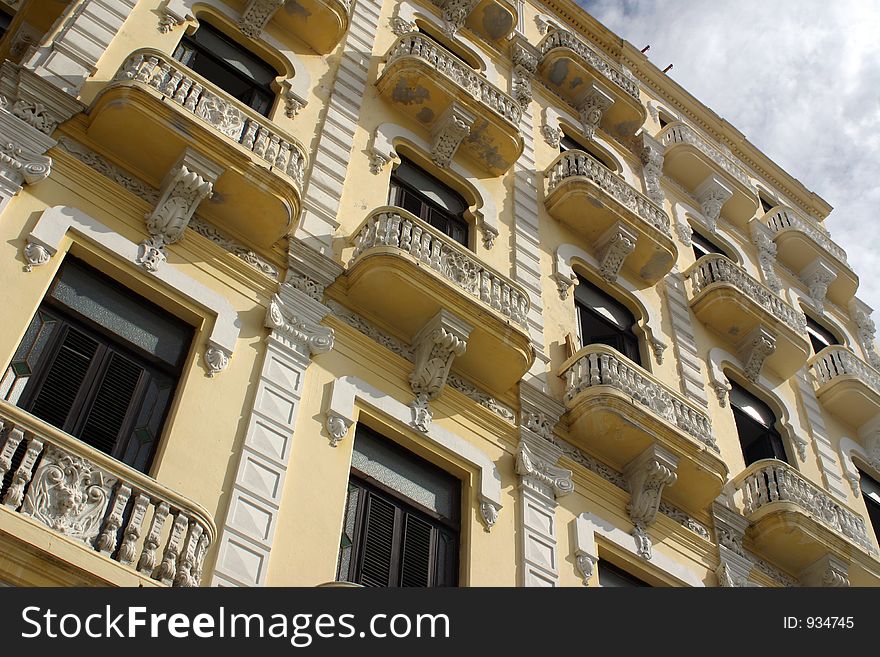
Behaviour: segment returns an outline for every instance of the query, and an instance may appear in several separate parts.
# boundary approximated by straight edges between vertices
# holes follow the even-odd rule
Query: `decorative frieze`
[[[816,310],[823,313],[828,287],[837,277],[837,273],[826,261],[821,258],[817,258],[799,272],[800,278],[808,288],[810,297]]]
[[[757,382],[759,378],[764,361],[776,351],[776,336],[763,325],[758,325],[751,333],[744,338],[739,347],[739,356],[743,366],[744,373],[750,381]]]
[[[635,540],[639,556],[647,560],[652,558],[652,542],[646,530],[655,521],[664,487],[673,485],[677,479],[678,457],[656,444],[649,447],[625,467],[623,474],[627,481],[631,497],[627,509],[634,526],[632,535]]]
[[[431,131],[432,142],[431,157],[433,162],[440,168],[447,168],[451,162],[454,155],[463,140],[468,136],[476,118],[457,103],[452,103],[434,125]]]
[[[435,316],[424,325],[414,337],[412,342],[415,349],[414,368],[409,378],[411,387],[416,397],[413,403],[414,425],[421,431],[426,432],[433,416],[427,404],[439,395],[445,385],[454,358],[465,353],[467,346],[467,339],[473,327],[442,308]]]
[[[165,246],[182,240],[190,219],[201,202],[213,194],[213,184],[222,172],[223,168],[187,147],[166,175],[161,187],[159,199],[153,211],[146,216],[146,227],[151,236],[141,244],[137,261],[150,271],[155,271],[166,258]]]
[[[614,103],[614,98],[598,85],[594,83],[588,85],[583,98],[577,109],[580,118],[586,140],[593,140],[597,129],[600,126],[603,115]]]
[[[715,176],[710,176],[699,185],[695,191],[695,197],[699,204],[708,229],[714,233],[717,229],[717,223],[723,206],[733,195],[733,191],[719,178]]]
[[[606,231],[597,241],[596,248],[599,254],[600,268],[599,272],[603,279],[612,284],[616,283],[617,278],[627,256],[635,250],[638,234],[621,222],[617,222]]]

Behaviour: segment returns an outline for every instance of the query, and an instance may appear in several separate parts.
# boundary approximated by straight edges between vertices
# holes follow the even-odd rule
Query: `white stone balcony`
[[[583,348],[563,364],[559,374],[565,379],[565,401],[572,440],[614,467],[622,469],[652,444],[656,444],[678,457],[677,482],[664,490],[664,496],[689,509],[704,509],[721,491],[728,473],[713,436],[711,422],[707,413],[611,347],[594,343]]]
[[[702,204],[720,203],[718,210],[736,224],[743,226],[753,217],[759,205],[757,194],[744,167],[730,154],[691,127],[681,122],[672,122],[657,134],[657,138],[665,148],[663,171],[676,180],[695,195]],[[714,214],[707,206],[703,213]]]
[[[746,535],[757,551],[796,575],[827,554],[832,553],[847,562],[855,561],[867,569],[871,582],[875,581],[880,565],[876,548],[870,538],[865,520],[862,516],[841,504],[787,463],[772,458],[753,463],[731,481],[732,488],[738,492],[737,499],[744,515],[751,522]],[[861,569],[850,566],[849,577],[856,586],[862,576],[867,576]]]
[[[600,252],[608,241],[605,237],[619,222],[623,222],[634,240],[633,249],[623,255],[622,265],[653,285],[670,271],[677,257],[677,250],[670,233],[670,219],[663,209],[595,159],[582,151],[570,150],[559,155],[544,173],[547,183],[545,206],[550,215],[572,227],[593,247],[601,260],[605,254]],[[611,253],[613,262],[608,263],[610,278],[612,265],[619,268],[621,261]]]
[[[725,256],[718,254],[710,254],[699,259],[685,274],[692,282],[690,305],[698,319],[715,331],[738,350],[748,370],[752,344],[743,344],[754,336],[756,331],[767,330],[776,344],[765,353],[766,363],[783,379],[790,377],[806,364],[810,349],[806,334],[806,319],[803,313],[792,306]],[[757,376],[762,360],[753,374]]]
[[[282,131],[267,118],[257,113],[166,54],[150,49],[142,49],[132,53],[89,108],[86,132],[92,142],[122,161],[141,178],[158,186],[185,147],[194,149],[221,167],[223,172],[214,184],[213,197],[201,205],[199,213],[218,225],[229,227],[261,246],[269,246],[288,233],[299,214],[303,177],[307,162],[305,150],[296,139]]]
[[[81,579],[95,583],[125,585],[192,586],[200,586],[205,556],[217,533],[209,513],[199,505],[168,489],[156,481],[6,402],[0,401],[0,482],[9,474],[7,485],[1,489],[0,533],[7,552],[11,544],[24,545],[31,558],[40,559],[45,571],[52,571],[60,559],[70,561],[68,567],[83,572]]]
[[[776,258],[790,270],[799,275],[803,272],[805,280],[809,280],[809,267],[818,260],[824,261],[835,277],[827,285],[826,297],[833,302],[845,308],[856,293],[859,282],[858,277],[848,263],[846,252],[822,229],[790,208],[783,206],[775,206],[759,220],[769,228],[777,249]]]
[[[845,347],[834,345],[825,348],[812,358],[810,363],[817,387],[817,396],[822,405],[846,423],[857,428],[880,414],[880,373]]]
[[[430,133],[435,146],[434,159],[443,166],[459,150],[473,159],[483,168],[495,176],[507,171],[521,154],[524,144],[519,126],[522,110],[517,102],[437,42],[420,33],[408,33],[398,38],[388,52],[385,66],[376,83],[379,91],[387,101],[425,127]]]
[[[571,32],[553,28],[537,46],[540,54],[538,73],[545,84],[579,112],[586,107],[588,112],[594,105],[591,96],[595,84],[601,91],[600,104],[608,106],[603,110],[602,123],[612,133],[628,135],[635,134],[644,123],[647,113],[640,99],[638,82],[620,66],[608,60],[595,49]]]
[[[325,54],[334,49],[348,29],[352,5],[351,0],[297,0],[296,5],[285,5],[285,0],[250,0],[242,12],[239,25],[243,33],[254,39],[259,39],[263,30],[270,22],[283,33],[296,35],[320,54]]]
[[[351,239],[355,247],[342,282],[329,289],[331,294],[338,290],[342,301],[403,340],[409,341],[427,321],[441,310],[448,311],[474,327],[468,339],[466,353],[455,358],[455,368],[490,391],[502,392],[514,385],[529,368],[534,360],[526,322],[530,304],[527,292],[511,279],[486,265],[472,252],[405,210],[394,207],[381,207],[371,211]]]

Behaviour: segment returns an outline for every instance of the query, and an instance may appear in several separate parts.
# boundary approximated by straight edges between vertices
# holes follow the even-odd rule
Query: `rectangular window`
[[[390,587],[419,587],[456,586],[458,581],[459,520],[460,514],[460,482],[451,475],[359,424],[356,433],[337,579],[367,586]]]
[[[598,568],[599,582],[601,587],[650,587],[651,585],[644,581],[627,572],[621,568],[608,561],[600,559],[598,563]]]
[[[192,337],[192,329],[153,304],[134,296],[95,270],[68,257],[50,288],[0,384],[2,396],[39,418],[140,471],[148,472]]]

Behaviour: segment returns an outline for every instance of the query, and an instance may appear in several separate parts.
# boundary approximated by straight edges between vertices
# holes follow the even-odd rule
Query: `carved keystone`
[[[258,39],[266,25],[271,19],[275,12],[285,4],[285,0],[250,0],[242,13],[238,23],[240,31],[247,36],[254,39]]]
[[[596,247],[600,257],[600,273],[603,278],[610,283],[615,283],[626,258],[636,249],[637,234],[620,221],[612,226],[598,239]]]
[[[774,353],[776,348],[776,336],[763,325],[759,325],[743,339],[739,347],[739,356],[744,368],[744,373],[749,380],[757,383],[765,359]]]
[[[411,387],[416,396],[411,406],[413,413],[413,426],[427,433],[432,417],[427,403],[439,395],[445,384],[454,358],[465,353],[467,346],[467,339],[473,327],[450,313],[441,309],[432,319],[427,322],[413,338],[412,343],[415,349],[415,362],[413,371],[410,376]]]
[[[722,206],[732,197],[733,193],[731,189],[719,178],[713,175],[702,182],[695,191],[695,197],[699,203],[706,222],[706,226],[711,232],[715,232],[717,227],[717,221],[720,216]]]
[[[137,261],[150,271],[155,271],[165,259],[164,247],[182,239],[186,228],[200,202],[212,196],[214,183],[224,169],[193,150],[186,148],[165,177],[161,187],[159,200],[153,211],[145,217],[150,237],[141,243]]]
[[[588,140],[592,140],[605,112],[614,104],[614,98],[596,83],[591,83],[578,106],[578,111],[582,123],[585,136]]]
[[[432,130],[432,147],[431,156],[434,163],[441,168],[446,168],[450,163],[461,142],[469,135],[475,120],[474,116],[457,103],[453,103],[441,116]]]
[[[629,463],[624,469],[623,474],[627,481],[631,496],[627,509],[634,526],[632,535],[636,542],[637,554],[647,560],[651,559],[652,542],[646,530],[655,520],[659,508],[663,487],[672,485],[676,482],[678,458],[667,450],[657,445],[652,445]]]
[[[811,299],[816,309],[823,313],[824,305],[828,287],[837,277],[837,273],[823,258],[818,258],[802,269],[799,275],[804,284],[808,287]]]
[[[849,587],[848,564],[832,554],[826,554],[802,572],[799,579],[803,586],[822,587]]]

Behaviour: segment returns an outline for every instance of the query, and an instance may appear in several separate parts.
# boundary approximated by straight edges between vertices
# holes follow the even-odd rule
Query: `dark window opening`
[[[664,114],[659,114],[658,117],[658,121],[661,128],[662,129],[666,128],[670,123],[670,121],[666,118]]]
[[[807,332],[813,349],[814,354],[817,354],[823,349],[829,346],[841,344],[834,334],[816,321],[807,314],[806,319]]]
[[[616,166],[608,161],[607,157],[597,152],[595,148],[584,144],[576,140],[567,134],[563,133],[559,143],[560,154],[570,150],[576,150],[584,152],[591,158],[609,170],[616,172]]]
[[[469,235],[468,224],[462,216],[469,206],[459,194],[430,175],[408,160],[402,159],[401,163],[392,171],[389,198],[389,204],[405,209],[448,236],[463,246],[469,247]]]
[[[620,568],[610,562],[600,559],[598,563],[598,573],[600,586],[605,587],[650,587],[651,585]]]
[[[215,84],[235,98],[264,116],[268,116],[275,94],[270,85],[279,74],[275,69],[220,32],[203,21],[200,28],[190,36],[184,36],[174,53],[174,58]]]
[[[765,214],[771,210],[776,205],[768,200],[763,194],[759,194],[759,199],[762,209]]]
[[[638,339],[633,332],[635,320],[627,308],[601,290],[582,278],[575,288],[575,302],[582,346],[593,344],[603,344],[613,348],[640,366],[641,362]]]
[[[340,552],[337,579],[374,587],[425,587],[456,586],[458,582],[458,559],[460,524],[460,481],[448,473],[361,425],[357,426]]]
[[[697,231],[693,231],[691,238],[693,251],[696,258],[697,259],[713,253],[727,256],[726,252],[720,247]]]
[[[860,484],[870,522],[874,530],[876,536],[880,537],[880,483],[864,472],[860,470]]]
[[[9,14],[4,10],[0,9],[0,40],[6,34],[13,19],[13,16]]]
[[[137,297],[97,271],[68,257],[50,288],[15,355],[8,376],[15,376],[22,391],[12,401],[39,418],[140,471],[148,472],[192,337],[192,329],[153,304]]]
[[[777,459],[788,463],[782,438],[775,427],[777,419],[770,407],[738,385],[733,384],[730,393],[730,401],[745,462],[747,466],[762,459]]]

